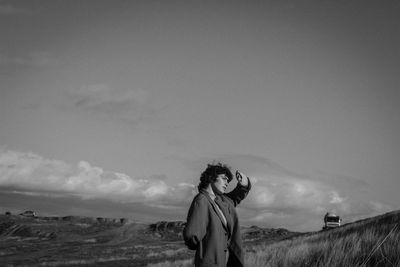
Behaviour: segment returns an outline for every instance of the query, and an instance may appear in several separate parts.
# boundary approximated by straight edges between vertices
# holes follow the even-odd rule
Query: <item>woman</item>
[[[209,165],[201,175],[198,188],[199,192],[193,200],[188,213],[186,226],[183,231],[184,240],[189,249],[196,250],[195,258],[194,262],[196,267],[214,266],[217,267],[244,267],[242,245],[239,221],[235,208],[247,195],[251,187],[248,177],[237,171],[236,176],[238,182],[236,188],[228,193],[224,193],[233,176],[229,168],[225,165],[219,163],[215,165]]]

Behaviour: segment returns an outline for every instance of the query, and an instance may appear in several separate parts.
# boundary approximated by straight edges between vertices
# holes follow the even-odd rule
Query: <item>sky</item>
[[[396,1],[275,1],[121,1],[0,0],[0,213],[34,210],[41,216],[63,216],[67,215],[126,218],[143,222],[166,220],[185,220],[190,203],[197,192],[200,174],[211,163],[222,162],[250,177],[252,188],[248,196],[237,208],[241,225],[280,228],[296,231],[316,231],[322,229],[324,213],[330,211],[342,216],[345,223],[400,209],[400,144],[398,140],[400,125],[400,4]],[[229,190],[235,187],[237,181],[232,181]]]

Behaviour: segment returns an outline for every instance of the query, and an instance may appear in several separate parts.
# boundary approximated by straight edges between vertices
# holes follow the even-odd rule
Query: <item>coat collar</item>
[[[208,200],[213,208],[214,211],[220,220],[225,230],[229,233],[230,233],[229,228],[228,230],[228,225],[226,225],[229,223],[228,214],[224,214],[227,224],[225,224],[223,219],[216,205],[217,205],[214,200],[213,200],[208,192],[204,189],[199,189],[199,193],[205,195]],[[222,208],[220,208],[221,212],[223,212]]]

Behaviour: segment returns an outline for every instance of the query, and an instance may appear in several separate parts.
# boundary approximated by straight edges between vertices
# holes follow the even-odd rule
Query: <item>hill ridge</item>
[[[104,266],[123,266],[127,265],[146,266],[150,263],[156,263],[171,259],[188,259],[193,257],[193,251],[189,251],[183,244],[182,231],[185,221],[160,221],[153,223],[146,223],[114,218],[75,216],[42,216],[34,216],[10,215],[0,215],[0,265],[50,265],[54,266],[72,264],[76,266],[91,264],[100,264]],[[338,228],[325,231],[307,232],[303,233],[293,232],[283,228],[263,228],[256,226],[241,226],[247,260],[251,262],[247,266],[264,266],[265,264],[251,264],[252,259],[264,254],[268,251],[269,246],[279,247],[281,243],[286,244],[284,249],[288,249],[288,244],[295,243],[302,239],[301,243],[311,247],[319,240],[325,240],[322,246],[330,246],[342,239],[362,233],[371,229],[375,232],[387,234],[394,224],[398,224],[400,220],[400,211],[394,211],[346,224]],[[394,235],[400,238],[398,231]],[[332,266],[328,264],[319,266]]]

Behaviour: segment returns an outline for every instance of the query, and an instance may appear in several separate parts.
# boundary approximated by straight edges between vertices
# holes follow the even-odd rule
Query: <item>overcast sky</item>
[[[400,144],[398,140],[400,126],[400,3],[396,1],[191,1],[37,1],[1,0],[0,9],[0,212],[34,209],[41,215],[75,215],[103,217],[125,217],[147,222],[163,220],[184,220],[201,174],[209,162],[221,161],[248,174],[254,187],[238,209],[241,224],[284,228],[301,231],[319,230],[323,225],[322,217],[328,211],[337,212],[347,222],[400,209]]]

